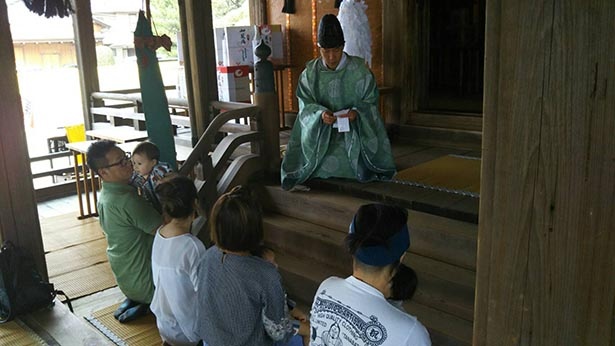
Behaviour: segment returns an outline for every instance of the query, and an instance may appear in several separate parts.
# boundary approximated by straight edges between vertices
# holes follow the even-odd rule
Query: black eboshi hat
[[[322,48],[334,48],[342,46],[344,43],[344,36],[341,25],[339,21],[335,15],[331,14],[327,14],[322,17],[320,22],[318,32],[318,46]]]

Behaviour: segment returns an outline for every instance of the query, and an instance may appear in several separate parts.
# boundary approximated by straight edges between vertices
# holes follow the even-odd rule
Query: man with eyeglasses
[[[87,165],[102,179],[102,189],[99,195],[98,203],[99,221],[107,239],[107,255],[110,265],[120,289],[127,298],[114,313],[114,317],[122,323],[128,322],[146,314],[153,295],[154,289],[151,270],[151,252],[155,232],[162,223],[162,217],[149,202],[139,196],[135,188],[129,185],[133,170],[130,157],[112,141],[102,140],[93,143],[87,150]]]
[[[353,179],[362,182],[391,179],[396,172],[390,145],[378,107],[378,91],[375,78],[362,58],[348,55],[344,51],[344,34],[336,15],[328,14],[323,16],[319,25],[318,42],[320,57],[309,62],[300,77],[296,93],[299,104],[299,113],[293,128],[282,165],[281,174],[282,189],[289,190],[311,178],[328,178],[333,177]]]

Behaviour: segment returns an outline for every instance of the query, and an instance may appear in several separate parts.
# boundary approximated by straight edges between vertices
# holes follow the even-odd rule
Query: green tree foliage
[[[177,46],[178,34],[180,30],[179,9],[177,0],[151,0],[150,4],[152,13],[152,28],[154,35],[161,35],[165,34],[170,37],[173,43],[172,51],[168,52],[162,48],[157,51],[157,54],[162,55],[167,55],[171,57],[177,57]]]
[[[173,42],[173,48],[171,52],[166,52],[164,49],[160,49],[156,52],[161,55],[165,55],[177,57],[177,46],[178,34],[180,30],[179,10],[177,0],[151,0],[150,4],[152,13],[152,28],[155,35],[161,35],[165,34],[169,36]],[[214,18],[214,23],[216,18],[230,17],[223,21],[227,25],[231,25],[237,22],[246,21],[246,17],[249,13],[243,13],[237,14],[236,10],[242,7],[249,0],[212,0],[212,14]]]
[[[240,8],[247,0],[212,0],[212,12],[214,18],[221,18],[227,15],[227,13],[233,10]]]

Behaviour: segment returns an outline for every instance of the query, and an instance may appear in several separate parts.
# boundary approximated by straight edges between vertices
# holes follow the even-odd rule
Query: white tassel
[[[344,50],[347,54],[355,56],[362,57],[368,64],[371,68],[372,57],[371,50],[371,33],[368,19],[366,13],[367,6],[364,0],[343,0],[339,9],[338,17],[344,33],[345,42],[345,46]]]

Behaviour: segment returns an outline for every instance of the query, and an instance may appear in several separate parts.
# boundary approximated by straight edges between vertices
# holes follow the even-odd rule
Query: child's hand
[[[297,320],[301,322],[307,322],[308,320],[307,315],[302,311],[298,308],[295,308],[290,311],[290,315]]]
[[[302,341],[304,346],[309,346],[310,342],[310,335],[305,335],[303,336],[302,337]]]
[[[262,254],[262,258],[268,262],[272,264],[277,268],[278,266],[276,262],[275,261],[275,255],[274,251],[268,248],[264,248]]]

